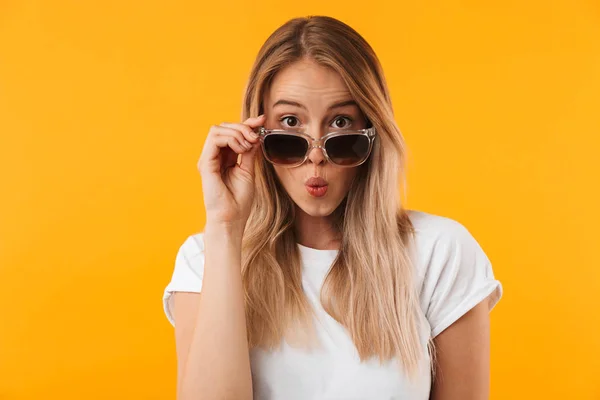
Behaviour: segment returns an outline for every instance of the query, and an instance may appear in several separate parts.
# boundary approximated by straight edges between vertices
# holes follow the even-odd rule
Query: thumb
[[[239,166],[243,170],[250,174],[250,176],[254,177],[255,161],[256,154],[261,146],[261,142],[256,142],[252,147],[252,149],[241,154],[241,158]]]

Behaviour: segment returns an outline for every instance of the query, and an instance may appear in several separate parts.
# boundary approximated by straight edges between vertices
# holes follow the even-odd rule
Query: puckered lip
[[[327,186],[328,182],[324,179],[321,177],[311,177],[305,181],[305,186],[318,187]]]

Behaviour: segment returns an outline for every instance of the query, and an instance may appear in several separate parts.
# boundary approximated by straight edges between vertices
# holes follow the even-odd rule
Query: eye
[[[285,116],[278,121],[283,122],[285,121],[286,123],[284,126],[292,128],[294,128],[298,126],[298,118],[293,116]]]
[[[340,129],[345,129],[349,128],[352,122],[352,118],[351,118],[347,116],[338,116],[333,122],[334,127]]]

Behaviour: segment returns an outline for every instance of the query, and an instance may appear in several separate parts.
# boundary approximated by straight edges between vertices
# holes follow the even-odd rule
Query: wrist
[[[205,234],[217,236],[223,238],[233,238],[241,240],[245,227],[245,223],[241,223],[238,221],[233,222],[215,221],[207,220],[205,226],[204,230]]]

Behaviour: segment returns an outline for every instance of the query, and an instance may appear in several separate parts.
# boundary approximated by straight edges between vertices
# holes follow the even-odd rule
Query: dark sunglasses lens
[[[275,164],[288,165],[299,164],[304,158],[308,148],[308,142],[303,138],[296,136],[284,134],[270,134],[264,138],[264,148],[268,159]]]
[[[369,139],[367,136],[358,134],[346,134],[334,137],[327,140],[325,146],[328,155],[332,162],[339,165],[353,165],[361,162],[368,156],[369,150]]]

